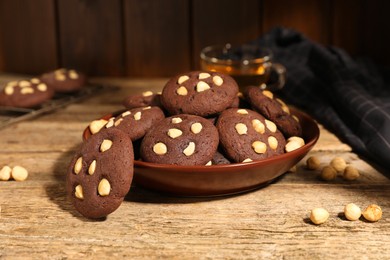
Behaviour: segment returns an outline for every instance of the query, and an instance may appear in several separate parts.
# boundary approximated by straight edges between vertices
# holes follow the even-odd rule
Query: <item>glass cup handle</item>
[[[271,73],[276,73],[277,75],[277,79],[276,81],[265,84],[264,88],[270,90],[270,91],[274,91],[282,89],[284,87],[286,80],[286,69],[282,64],[276,63],[272,63],[271,68]]]

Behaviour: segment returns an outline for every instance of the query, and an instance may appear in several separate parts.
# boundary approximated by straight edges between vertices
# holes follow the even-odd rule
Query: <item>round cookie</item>
[[[7,106],[23,108],[32,108],[36,107],[40,105],[44,102],[51,99],[54,94],[54,90],[49,86],[42,82],[37,78],[33,78],[29,80],[12,81],[7,83],[4,87],[0,92],[0,106]]]
[[[75,70],[70,70],[63,68],[54,71],[48,72],[40,76],[41,81],[52,87],[56,92],[66,93],[74,92],[79,90],[87,84],[87,80],[86,76],[82,73]]]
[[[185,114],[181,114],[175,116],[169,117],[155,124],[153,128],[148,131],[142,141],[140,154],[144,161],[163,164],[188,165],[205,165],[213,158],[218,146],[218,132],[216,128],[211,122],[204,118],[198,116]]]
[[[123,112],[118,116],[114,118],[109,119],[104,128],[115,128],[120,130],[128,134],[132,141],[138,140],[143,137],[148,130],[154,125],[161,120],[165,118],[165,116],[163,112],[160,108],[155,106],[153,107],[147,106],[149,107],[144,107],[134,108]]]
[[[152,91],[146,91],[141,94],[130,95],[125,98],[122,102],[122,104],[125,108],[129,109],[141,107],[154,106],[162,107],[161,100],[161,94],[157,93],[153,93]]]
[[[161,101],[164,107],[171,115],[182,114],[191,114],[206,117],[218,114],[233,104],[237,96],[238,90],[238,86],[232,77],[221,73],[211,72],[194,71],[191,72],[180,74],[170,79],[164,87],[162,92]]]
[[[286,138],[293,136],[302,136],[302,130],[299,122],[297,118],[290,114],[289,108],[287,106],[283,101],[279,99],[274,97],[273,93],[267,90],[262,90],[260,87],[250,86],[245,89],[244,93],[245,97],[250,104],[253,109],[261,114],[268,119],[272,121],[277,125],[279,130],[284,134]]]
[[[76,210],[84,216],[88,218],[102,218],[113,212],[119,207],[130,188],[133,176],[133,169],[134,159],[132,143],[128,135],[117,129],[105,129],[86,140],[75,154],[69,165],[67,174],[66,183],[67,192]]]
[[[284,153],[284,150],[286,141],[282,133],[277,128],[273,122],[266,119],[258,113],[249,109],[231,108],[221,113],[216,124],[220,138],[220,144],[226,156],[234,162],[248,162],[262,159]]]
[[[211,161],[211,165],[216,165],[231,164],[231,163],[223,154],[218,151],[214,154],[214,155]]]

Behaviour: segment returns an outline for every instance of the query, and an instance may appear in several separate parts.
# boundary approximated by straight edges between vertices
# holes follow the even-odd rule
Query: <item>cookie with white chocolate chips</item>
[[[219,132],[220,140],[220,144],[224,152],[229,159],[235,162],[248,162],[263,159],[284,153],[284,150],[286,141],[283,135],[272,121],[266,119],[258,113],[248,109],[232,108],[222,112],[217,121],[216,126]]]
[[[162,107],[161,100],[161,93],[155,93],[151,91],[146,91],[139,94],[135,94],[127,96],[122,102],[122,104],[125,108],[129,109],[141,107],[154,106]]]
[[[41,81],[37,78],[33,78],[28,80],[13,81],[6,83],[4,87],[0,92],[0,106],[7,106],[23,108],[32,108],[36,107],[40,105],[46,101],[51,99],[54,94],[54,90]]]
[[[66,180],[66,186],[67,192],[76,210],[84,216],[88,218],[102,218],[115,211],[121,204],[131,185],[133,174],[134,157],[132,143],[127,134],[117,129],[105,129],[94,135],[84,142],[80,148],[75,154],[69,165]]]
[[[147,132],[142,141],[140,153],[143,160],[149,162],[164,164],[187,165],[206,165],[213,157],[217,149],[219,140],[217,128],[208,120],[199,116],[184,114],[178,115],[166,118],[155,124],[153,128]]]
[[[113,127],[122,131],[129,135],[132,141],[138,140],[143,137],[148,130],[156,123],[161,120],[165,118],[163,111],[157,106],[152,107],[148,106],[149,107],[142,107],[130,109],[121,113],[121,114],[114,118],[109,119],[104,128],[111,128]]]
[[[193,71],[191,72],[180,74],[170,79],[164,87],[162,92],[161,101],[164,107],[171,115],[182,114],[191,114],[206,117],[216,115],[232,105],[237,97],[238,91],[238,86],[233,78],[225,74],[214,72]]]
[[[71,69],[60,68],[60,69],[45,73],[41,75],[40,80],[49,86],[53,88],[56,92],[65,93],[69,93],[74,92],[79,90],[87,84],[87,80],[86,75],[78,71]]]
[[[287,105],[280,99],[275,97],[273,93],[267,90],[262,90],[261,88],[254,86],[250,86],[245,89],[244,94],[246,99],[250,104],[253,109],[261,114],[266,118],[274,122],[278,127],[280,131],[284,134],[286,138],[293,136],[302,136],[302,130],[298,118],[291,114]]]

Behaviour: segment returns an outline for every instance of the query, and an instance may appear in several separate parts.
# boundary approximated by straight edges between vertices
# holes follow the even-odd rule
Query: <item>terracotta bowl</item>
[[[299,162],[313,147],[319,138],[319,129],[315,121],[306,114],[298,110],[291,108],[292,113],[298,117],[302,126],[304,139],[306,144],[302,147],[291,152],[262,160],[245,163],[234,163],[227,165],[199,166],[182,166],[152,163],[135,160],[134,165],[134,177],[133,182],[138,186],[170,194],[182,196],[213,196],[234,194],[248,191],[256,189],[266,185],[273,181]],[[83,131],[83,139],[86,140],[91,134],[88,127]],[[119,112],[106,115],[102,118],[107,119],[118,114]]]

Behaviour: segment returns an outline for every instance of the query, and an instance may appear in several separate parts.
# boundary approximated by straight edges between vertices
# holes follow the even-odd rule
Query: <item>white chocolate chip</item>
[[[199,74],[198,79],[201,79],[199,80],[209,78],[211,75],[208,73],[203,72]]]
[[[74,79],[80,78],[79,77],[78,73],[74,70],[70,70],[69,73],[69,78]]]
[[[104,152],[110,149],[113,143],[111,140],[106,139],[104,140],[103,141],[100,147],[100,151],[103,152]]]
[[[9,86],[14,87],[18,85],[18,81],[11,81],[7,83],[6,86]]]
[[[153,92],[151,91],[146,91],[142,93],[142,96],[146,97],[154,95],[153,94]]]
[[[0,181],[7,181],[11,178],[11,174],[12,170],[9,166],[4,166],[0,171]]]
[[[294,119],[295,120],[298,122],[299,122],[299,118],[295,115],[292,115],[292,116]]]
[[[153,147],[154,154],[155,153],[159,155],[163,155],[167,153],[167,147],[164,143],[160,142],[158,143],[156,143]]]
[[[28,171],[23,167],[19,166],[16,166],[12,168],[11,174],[12,178],[16,181],[23,181],[27,179],[28,175]]]
[[[151,106],[146,106],[148,107],[143,107],[142,110],[146,110],[151,109]]]
[[[41,81],[37,78],[33,78],[29,81],[34,84],[39,84],[40,82]]]
[[[214,76],[213,79],[213,83],[218,86],[221,86],[223,83],[223,79],[219,76]]]
[[[268,90],[264,90],[263,89],[262,94],[271,99],[273,99],[273,93],[270,91]]]
[[[125,117],[131,114],[131,112],[130,111],[126,111],[122,113],[121,116],[124,117]]]
[[[177,82],[179,84],[181,84],[189,79],[190,78],[186,75],[182,75],[184,76],[180,76]]]
[[[247,115],[248,113],[248,111],[244,109],[239,109],[238,108],[237,113],[243,115]]]
[[[91,133],[94,134],[100,131],[104,126],[105,125],[106,125],[108,121],[103,119],[98,119],[100,120],[95,120],[90,123],[89,128]]]
[[[303,146],[304,145],[304,141],[303,139],[299,137],[294,136],[287,139],[287,142],[285,146],[285,150],[286,152],[290,152],[299,148]]]
[[[290,114],[290,111],[288,107],[287,106],[283,106],[281,107],[284,112],[288,114]]]
[[[58,81],[64,81],[66,79],[65,75],[60,73],[56,73],[55,75],[55,79]]]
[[[123,118],[119,118],[116,122],[115,120],[114,126],[116,127],[120,125],[123,120]]]
[[[180,87],[176,90],[176,93],[181,96],[186,96],[188,94],[188,90],[183,86],[182,86]]]
[[[287,141],[288,142],[293,141],[298,142],[301,146],[305,145],[305,142],[303,138],[296,136],[292,136],[288,138]]]
[[[20,90],[21,94],[30,94],[34,93],[34,89],[31,87],[25,87]]]
[[[278,146],[278,139],[277,141],[276,137],[272,136],[269,136],[268,139],[268,143],[271,149],[276,150]]]
[[[210,87],[207,83],[203,81],[199,81],[196,87],[196,91],[198,92],[202,92],[206,90],[210,89]]]
[[[243,163],[252,162],[253,160],[249,158],[247,158],[242,161]]]
[[[247,130],[248,130],[246,125],[242,123],[238,123],[235,125],[235,129],[239,135],[242,135],[247,134]]]
[[[83,194],[83,189],[81,185],[77,185],[75,188],[75,192],[74,194],[76,198],[80,199],[84,199]]]
[[[183,152],[186,156],[190,156],[194,153],[195,149],[195,144],[194,142],[190,142],[188,146],[186,146],[188,147],[184,149]]]
[[[173,138],[173,139],[178,137],[181,136],[183,132],[180,130],[176,128],[173,128],[169,129],[167,134],[168,134],[169,137]]]
[[[23,80],[19,82],[19,86],[22,88],[29,87],[31,86],[31,83],[28,81]]]
[[[252,143],[252,147],[254,151],[258,154],[262,154],[266,152],[267,148],[266,144],[260,141],[256,141]]]
[[[256,132],[261,133],[259,134],[264,134],[265,130],[265,126],[260,120],[256,119],[255,119],[253,120],[252,121],[252,125]]]
[[[193,123],[191,126],[191,132],[195,134],[196,134],[200,133],[203,127],[201,123],[197,122],[198,123]]]
[[[13,86],[9,86],[7,85],[4,90],[5,94],[8,95],[12,95],[14,92],[14,87]]]
[[[81,158],[83,157],[79,157],[76,162],[74,166],[74,172],[75,174],[79,174],[81,172],[83,159]]]
[[[205,166],[211,166],[212,165],[212,161],[210,161],[206,163]]]
[[[93,175],[95,173],[96,167],[96,160],[93,160],[88,169],[88,171],[89,175]]]
[[[273,122],[269,120],[265,119],[265,123],[268,130],[274,133],[276,132],[277,128],[276,124]]]
[[[108,180],[104,178],[99,182],[98,187],[98,192],[100,196],[107,196],[109,195],[111,190],[111,186]]]
[[[47,85],[45,83],[41,83],[37,85],[37,89],[42,92],[46,91],[47,89]]]
[[[182,119],[177,117],[174,118],[173,117],[171,122],[174,124],[181,123],[182,121]]]
[[[138,121],[139,120],[141,119],[141,112],[139,111],[134,114],[134,119]]]
[[[114,124],[115,118],[113,117],[111,117],[108,121],[105,127],[108,128],[110,128],[114,126]]]

